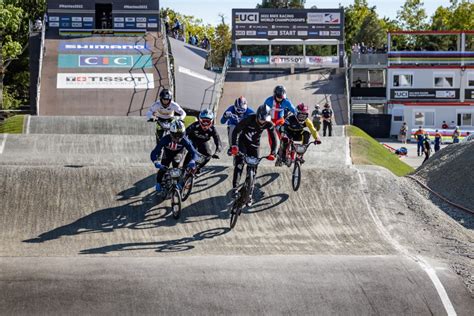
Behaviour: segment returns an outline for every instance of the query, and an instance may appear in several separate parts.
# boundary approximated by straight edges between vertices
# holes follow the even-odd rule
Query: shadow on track
[[[114,252],[141,250],[153,250],[164,253],[171,252],[169,253],[188,251],[193,249],[196,247],[192,243],[214,238],[228,233],[230,229],[226,227],[216,228],[198,233],[190,237],[165,241],[138,243],[127,243],[111,245],[97,248],[86,249],[80,251],[80,254],[105,254]]]

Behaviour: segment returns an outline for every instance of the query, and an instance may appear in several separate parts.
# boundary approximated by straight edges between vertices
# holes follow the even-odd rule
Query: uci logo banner
[[[235,15],[235,23],[240,24],[258,24],[259,22],[259,13],[257,12],[236,12]]]
[[[88,55],[66,54],[58,54],[58,67],[61,68],[124,68],[131,69],[152,68],[152,55],[98,55],[92,54]]]

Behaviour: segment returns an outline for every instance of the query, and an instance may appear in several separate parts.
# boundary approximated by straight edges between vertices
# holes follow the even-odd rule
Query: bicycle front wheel
[[[186,201],[186,200],[189,196],[191,193],[193,186],[194,181],[194,177],[192,176],[188,176],[185,181],[183,186],[182,193],[182,201]]]
[[[294,164],[294,167],[292,175],[292,187],[294,191],[297,191],[299,189],[301,180],[301,168],[300,163],[297,159]]]
[[[236,199],[233,203],[231,209],[230,214],[231,212],[230,223],[230,229],[233,229],[235,226],[237,222],[238,217],[240,216],[241,210],[241,206],[239,206],[238,199]]]
[[[181,215],[182,201],[180,191],[176,188],[174,189],[173,190],[171,196],[171,206],[172,214],[175,219],[179,219]]]

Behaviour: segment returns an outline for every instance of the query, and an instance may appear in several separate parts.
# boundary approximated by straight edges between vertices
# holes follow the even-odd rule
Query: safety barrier
[[[171,44],[169,40],[168,35],[166,31],[165,24],[163,20],[161,20],[161,31],[163,40],[164,50],[164,51],[166,55],[169,83],[169,89],[172,93],[173,94],[173,98],[176,99],[175,83],[174,66],[174,59],[171,50]]]
[[[41,44],[40,48],[39,67],[37,83],[37,87],[36,108],[36,113],[38,116],[40,112],[39,110],[40,106],[41,84],[42,72],[43,60],[45,49],[45,39],[46,27],[46,23],[43,23],[41,33]],[[46,21],[46,14],[43,18],[43,21]]]
[[[230,61],[230,55],[227,55],[225,59],[221,74],[219,80],[216,85],[215,83],[216,96],[213,100],[211,107],[214,113],[217,113],[217,109],[221,98],[223,93],[225,79]]]

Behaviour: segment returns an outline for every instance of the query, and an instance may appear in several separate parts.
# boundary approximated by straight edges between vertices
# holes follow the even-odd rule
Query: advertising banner
[[[86,0],[48,0],[47,3],[48,10],[94,10],[95,8],[96,1]],[[136,0],[132,1],[128,0],[114,0],[109,2],[112,3],[113,1],[113,10],[128,10],[132,11],[137,10],[148,10],[159,11],[159,1],[155,0]]]
[[[390,95],[391,99],[399,99],[397,100],[404,99],[406,100],[411,99],[444,99],[442,100],[451,99],[459,99],[460,95],[460,89],[390,89]]]
[[[270,64],[292,64],[301,65],[305,63],[305,57],[303,56],[271,56]]]
[[[242,56],[241,60],[241,64],[244,65],[260,65],[269,64],[269,56],[261,55],[257,55],[255,56]]]
[[[306,63],[308,66],[319,67],[324,67],[331,68],[329,67],[335,68],[339,67],[339,57],[337,56],[306,56]]]
[[[343,9],[287,9],[283,10],[279,9],[232,9],[232,25],[233,39],[250,38],[264,38],[268,39],[281,38],[314,39],[334,39],[343,40],[344,20],[344,16]]]
[[[147,74],[139,73],[135,74],[125,73],[59,73],[57,76],[57,89],[154,89],[154,78],[153,74]]]
[[[58,68],[77,68],[81,67],[96,68],[126,68],[131,69],[152,68],[152,55],[90,55],[60,54],[58,57]]]
[[[474,100],[474,89],[465,89],[465,99],[470,100]]]
[[[59,51],[80,51],[87,50],[94,51],[92,50],[101,51],[139,51],[148,50],[148,45],[145,43],[141,44],[129,43],[98,43],[76,42],[62,41],[59,46]]]

